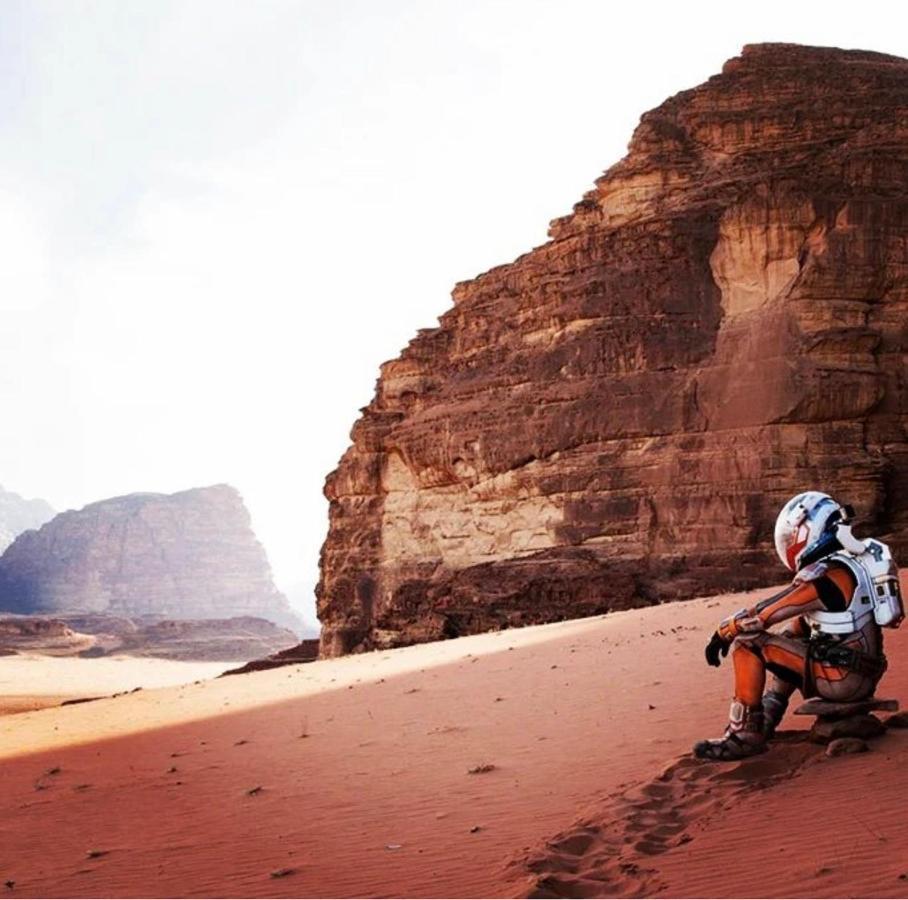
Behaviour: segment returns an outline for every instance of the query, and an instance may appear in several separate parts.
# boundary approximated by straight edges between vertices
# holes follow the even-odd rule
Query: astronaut
[[[850,532],[853,510],[821,492],[809,491],[793,497],[778,514],[774,534],[777,553],[795,579],[783,591],[722,620],[704,651],[709,665],[718,667],[731,648],[736,688],[724,737],[698,742],[693,749],[696,757],[712,760],[733,760],[763,752],[785,713],[792,693],[799,689],[805,698],[817,696],[834,701],[855,701],[871,697],[887,666],[881,627],[898,627],[903,617],[897,568],[886,545],[875,539],[859,540]],[[787,620],[789,626],[781,633],[769,631],[770,627]]]

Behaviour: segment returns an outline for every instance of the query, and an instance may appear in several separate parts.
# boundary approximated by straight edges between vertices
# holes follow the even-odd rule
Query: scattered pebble
[[[402,848],[402,845],[397,843],[390,843],[386,845],[386,849],[391,850],[397,850]]]
[[[240,740],[235,742],[233,746],[241,746],[245,745],[249,743],[249,739],[242,739]]]
[[[836,757],[841,755],[865,752],[869,750],[867,742],[859,738],[852,737],[836,738],[830,742],[827,747],[825,753],[827,757]]]
[[[477,825],[475,825],[470,828],[470,833],[476,833],[480,831],[481,830],[481,826]]]
[[[254,796],[260,794],[264,790],[262,786],[256,786],[246,791],[248,796]]]
[[[93,849],[86,852],[86,858],[91,859],[95,859],[103,857],[108,855],[109,851],[97,849]]]
[[[287,877],[295,873],[297,871],[292,868],[280,868],[270,872],[270,877],[276,879]]]
[[[490,772],[496,769],[496,765],[489,763],[488,763],[475,766],[468,769],[468,774],[481,774]]]

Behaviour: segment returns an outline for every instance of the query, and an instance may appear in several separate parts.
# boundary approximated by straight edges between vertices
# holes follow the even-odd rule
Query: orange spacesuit
[[[886,668],[881,627],[897,627],[903,618],[897,570],[886,545],[874,540],[860,541],[851,534],[849,521],[853,512],[819,491],[799,494],[784,506],[776,525],[776,549],[785,566],[796,573],[792,584],[780,593],[722,620],[705,650],[707,662],[716,667],[731,648],[736,688],[724,737],[696,743],[693,753],[700,758],[722,760],[735,759],[762,752],[786,711],[790,696],[797,688],[803,695],[843,701],[860,700],[872,695]],[[774,633],[767,629],[788,619],[792,623],[783,633]]]

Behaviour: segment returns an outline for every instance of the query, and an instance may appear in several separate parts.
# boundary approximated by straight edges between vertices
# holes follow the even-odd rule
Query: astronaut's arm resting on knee
[[[736,638],[758,633],[779,622],[802,615],[808,612],[826,608],[814,581],[794,583],[779,593],[761,601],[753,607],[742,609],[722,621],[717,628],[717,633],[722,640],[730,642]]]

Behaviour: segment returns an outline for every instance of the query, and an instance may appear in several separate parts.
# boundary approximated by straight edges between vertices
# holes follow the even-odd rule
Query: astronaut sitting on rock
[[[696,757],[712,760],[734,760],[763,752],[787,709],[789,698],[796,688],[805,696],[845,702],[870,698],[887,667],[881,627],[898,627],[903,617],[897,568],[886,545],[875,539],[861,541],[851,533],[852,510],[823,492],[811,491],[796,495],[781,509],[775,525],[775,546],[781,561],[795,574],[791,585],[781,592],[723,620],[704,651],[709,665],[718,666],[731,647],[736,687],[728,725],[722,738],[700,741],[693,747]],[[769,626],[790,619],[792,624],[782,633],[769,632]]]

